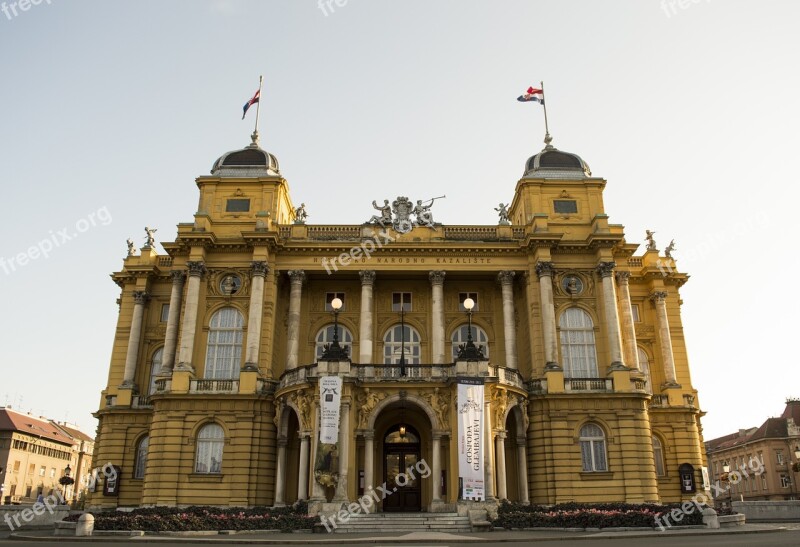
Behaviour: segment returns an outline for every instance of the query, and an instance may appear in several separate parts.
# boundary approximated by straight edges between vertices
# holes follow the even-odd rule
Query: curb
[[[214,538],[198,536],[190,537],[160,536],[153,535],[136,537],[135,542],[156,543],[180,543],[184,542],[201,543],[272,544],[318,544],[322,545],[362,543],[367,544],[385,543],[400,544],[417,544],[468,543],[527,543],[541,541],[550,541],[607,540],[615,538],[650,538],[667,536],[694,537],[698,536],[773,533],[787,530],[786,526],[759,530],[680,531],[643,533],[639,532],[594,532],[590,535],[576,535],[584,532],[574,532],[575,535],[560,535],[532,537],[527,532],[513,532],[520,537],[485,537],[485,534],[478,534],[482,537],[469,536],[459,537],[456,541],[452,536],[440,538],[408,538],[389,536],[354,537],[350,534],[331,534],[330,539],[247,538],[242,534],[214,536]],[[96,536],[81,537],[57,536],[58,542],[90,542],[95,541],[114,542],[131,541],[131,537]],[[52,541],[56,536],[22,535],[13,532],[8,539],[20,541]]]

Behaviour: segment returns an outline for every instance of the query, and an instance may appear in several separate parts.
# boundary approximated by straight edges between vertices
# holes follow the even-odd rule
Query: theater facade
[[[705,485],[700,403],[691,381],[681,322],[679,289],[688,279],[650,238],[645,248],[626,240],[622,225],[611,223],[603,205],[604,179],[593,175],[581,157],[547,146],[528,160],[509,204],[499,204],[497,225],[438,224],[429,203],[392,195],[364,197],[364,224],[332,225],[306,223],[305,207],[296,205],[275,157],[261,148],[255,133],[249,146],[220,156],[209,174],[196,178],[200,203],[192,221],[179,224],[176,240],[161,243],[167,254],[158,254],[150,230],[140,252],[133,247],[112,280],[120,287],[119,314],[106,388],[102,391],[94,462],[118,468],[118,484],[92,492],[88,505],[96,509],[143,506],[281,506],[308,499],[311,510],[352,501],[381,487],[380,512],[453,511],[459,506],[505,499],[540,504],[564,502],[672,502],[689,499]]]

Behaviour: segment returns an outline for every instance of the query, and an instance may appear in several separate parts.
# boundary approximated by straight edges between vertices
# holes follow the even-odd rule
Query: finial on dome
[[[255,131],[251,134],[251,144],[247,146],[249,147],[247,148],[259,148],[259,134],[257,130],[253,130]]]
[[[549,133],[547,131],[544,140],[545,145],[545,150],[551,150],[555,148],[551,144],[553,139]]]

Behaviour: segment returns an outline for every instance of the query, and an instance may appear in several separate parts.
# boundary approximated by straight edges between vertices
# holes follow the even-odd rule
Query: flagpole
[[[544,116],[546,129],[546,133],[544,141],[547,147],[551,147],[552,138],[549,133],[549,129],[547,113],[547,103],[545,97],[544,86],[543,81],[540,81],[540,85],[542,92],[542,104],[544,111]]]
[[[261,94],[263,79],[263,75],[259,75],[259,86],[258,97],[259,99],[257,103],[256,117],[255,120],[254,137],[257,141],[258,137],[258,129],[260,109],[261,98]]]

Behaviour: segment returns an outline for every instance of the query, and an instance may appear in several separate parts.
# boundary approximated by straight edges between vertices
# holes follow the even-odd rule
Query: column
[[[335,493],[334,500],[339,501],[348,501],[348,478],[350,425],[349,421],[350,407],[350,402],[341,401],[341,412],[339,436],[339,480],[337,484]]]
[[[144,306],[150,296],[144,291],[133,291],[134,306],[128,343],[124,372],[122,387],[134,388],[135,384],[134,379],[140,344],[144,311]]]
[[[162,362],[160,374],[171,375],[175,362],[179,320],[183,289],[185,277],[185,272],[181,271],[171,271],[172,282],[172,286],[166,330],[164,348],[162,356]]]
[[[619,302],[622,319],[623,345],[624,351],[624,362],[630,367],[634,369],[639,370],[638,348],[637,348],[635,327],[634,322],[629,287],[629,282],[630,272],[621,271],[616,273],[616,278],[619,289]]]
[[[364,450],[365,458],[364,463],[365,481],[364,492],[367,493],[371,487],[374,488],[374,431],[364,432]]]
[[[288,272],[291,281],[288,320],[287,345],[287,363],[286,370],[291,370],[297,368],[298,360],[299,338],[302,288],[305,278],[305,272],[302,270],[293,270]]]
[[[362,285],[359,330],[359,362],[362,364],[368,364],[373,362],[373,288],[376,275],[375,271],[369,270],[363,270],[359,272]]]
[[[297,500],[306,500],[308,497],[309,460],[310,433],[301,433],[300,439],[301,443],[300,450],[299,474]]]
[[[432,288],[432,330],[431,334],[432,360],[433,364],[441,364],[445,362],[445,336],[443,290],[443,286],[445,275],[445,271],[430,271],[429,276]]]
[[[518,485],[520,499],[519,501],[525,504],[529,503],[527,464],[526,437],[517,437],[517,449],[518,471],[519,487]]]
[[[196,329],[198,309],[200,286],[202,277],[206,270],[204,263],[200,261],[189,261],[187,265],[189,275],[186,301],[183,319],[178,363],[176,369],[183,370],[187,370],[193,373],[194,369],[192,363]]]
[[[602,262],[596,268],[597,274],[601,275],[605,315],[606,328],[611,358],[610,369],[615,370],[624,369],[622,350],[622,343],[619,319],[617,311],[617,302],[613,271],[616,264],[613,262]]]
[[[651,294],[651,299],[655,305],[657,316],[657,325],[662,358],[667,386],[672,387],[678,386],[676,378],[676,374],[669,323],[667,313],[666,304],[666,300],[668,293],[664,291],[656,291]]]
[[[497,495],[498,499],[507,499],[507,482],[505,460],[505,445],[504,443],[506,435],[505,431],[498,431],[495,438],[497,477]]]
[[[277,442],[278,449],[277,456],[276,474],[275,487],[275,494],[274,507],[281,507],[285,506],[285,480],[286,458],[286,453],[287,441],[286,437],[278,437]]]
[[[500,282],[502,290],[503,315],[504,325],[505,353],[506,366],[509,368],[517,369],[516,343],[516,333],[514,311],[513,288],[513,282],[515,275],[515,271],[501,271],[498,275],[498,281]]]
[[[250,298],[246,351],[244,370],[253,371],[258,371],[258,365],[261,335],[261,329],[263,313],[265,277],[269,271],[269,267],[265,261],[253,261],[252,266],[251,293]]]
[[[483,415],[484,427],[484,461],[484,473],[485,499],[488,501],[495,500],[494,491],[494,472],[492,464],[492,459],[493,447],[491,439],[491,432],[492,433],[489,416],[491,416],[491,405],[486,401]]]
[[[433,482],[432,495],[432,503],[436,503],[441,502],[441,434],[434,432],[432,435],[432,467],[431,465]]]
[[[553,294],[553,280],[554,268],[552,262],[539,261],[536,265],[536,272],[539,279],[542,320],[543,322],[544,349],[546,365],[545,369],[560,369],[557,360],[558,350],[556,336],[556,331],[555,312]]]

